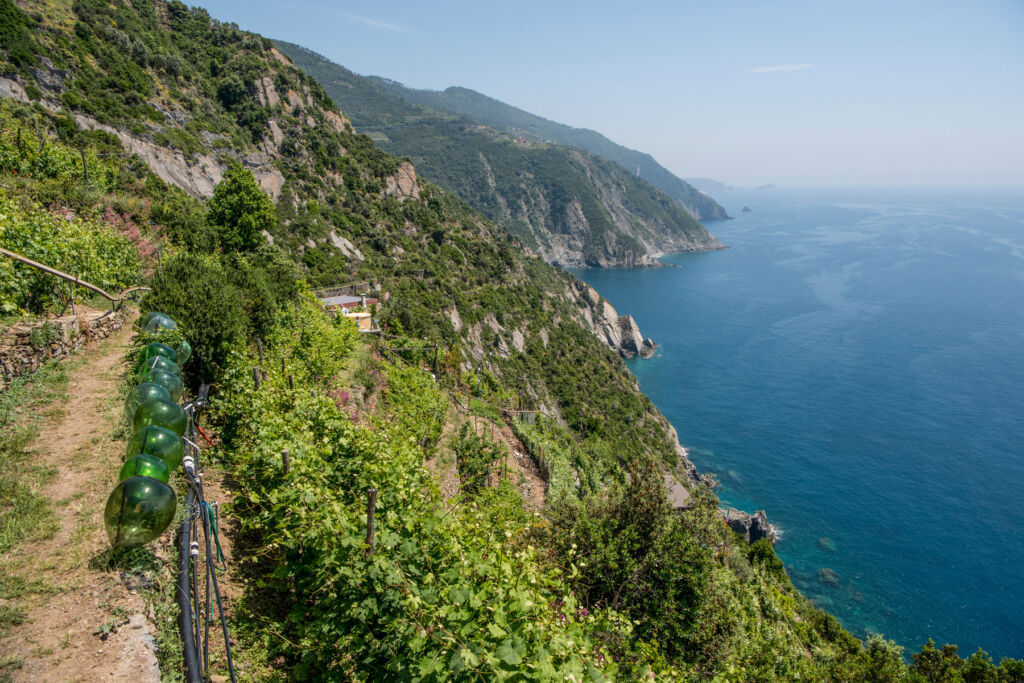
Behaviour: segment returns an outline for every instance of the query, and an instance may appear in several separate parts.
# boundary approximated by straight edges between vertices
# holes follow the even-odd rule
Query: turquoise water
[[[723,501],[750,511],[763,508],[783,533],[777,549],[798,587],[858,635],[879,631],[914,651],[929,637],[958,644],[966,654],[981,646],[995,656],[1024,657],[1024,501],[1024,192],[868,191],[774,191],[724,195],[724,204],[737,219],[708,226],[731,249],[714,253],[665,257],[680,268],[576,271],[620,311],[634,315],[643,333],[661,344],[655,358],[629,362],[642,388],[675,426],[698,469],[718,475]],[[836,587],[818,580],[818,570],[828,567],[841,577]]]

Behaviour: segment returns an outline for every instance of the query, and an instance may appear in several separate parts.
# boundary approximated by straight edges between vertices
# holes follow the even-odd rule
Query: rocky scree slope
[[[722,246],[698,221],[693,206],[677,201],[617,163],[587,151],[492,126],[464,114],[409,101],[381,86],[381,81],[360,76],[302,47],[279,41],[274,43],[322,85],[335,102],[352,118],[354,125],[391,153],[409,156],[423,175],[461,197],[486,216],[500,225],[549,262],[565,266],[627,267],[660,265],[656,258],[662,254],[717,249]]]
[[[460,201],[417,177],[411,163],[384,153],[356,131],[315,80],[300,71],[267,40],[214,20],[204,11],[176,2],[135,1],[111,5],[98,0],[52,3],[2,0],[9,25],[0,95],[33,104],[57,132],[77,144],[102,144],[153,171],[140,193],[162,184],[163,216],[175,240],[196,249],[206,238],[196,208],[233,163],[249,169],[276,204],[277,223],[265,232],[264,240],[302,266],[314,287],[361,280],[382,300],[380,319],[406,333],[451,344],[465,366],[485,369],[509,390],[543,406],[603,454],[609,476],[618,476],[633,458],[654,457],[671,466],[684,456],[669,423],[640,391],[618,357],[649,350],[629,319],[624,321],[575,278],[544,263]]]

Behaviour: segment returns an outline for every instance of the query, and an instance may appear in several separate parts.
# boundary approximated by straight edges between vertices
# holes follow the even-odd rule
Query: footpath
[[[83,681],[116,680],[143,682],[160,681],[155,649],[154,611],[138,591],[139,575],[123,567],[112,567],[102,514],[108,492],[114,487],[126,444],[115,437],[122,409],[119,390],[121,362],[131,338],[132,330],[127,324],[106,339],[73,358],[66,398],[36,412],[43,418],[38,438],[28,446],[39,464],[53,472],[39,493],[47,501],[54,519],[43,538],[26,539],[0,556],[0,612],[17,615],[0,634],[0,681]]]

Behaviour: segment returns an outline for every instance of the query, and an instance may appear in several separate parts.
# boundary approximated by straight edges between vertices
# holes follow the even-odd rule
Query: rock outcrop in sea
[[[772,544],[776,543],[778,536],[777,530],[768,522],[764,509],[751,514],[732,507],[722,511],[724,519],[733,531],[745,537],[748,543],[753,543],[763,538],[768,538]]]
[[[582,310],[586,321],[597,336],[604,341],[614,350],[627,359],[636,356],[647,358],[652,357],[657,345],[652,339],[643,337],[634,319],[629,315],[619,315],[613,306],[606,300],[602,298],[594,288],[582,282],[577,282],[575,294],[582,295],[590,306]]]

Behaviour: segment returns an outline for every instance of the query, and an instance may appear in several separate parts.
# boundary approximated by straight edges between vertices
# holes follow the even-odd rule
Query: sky
[[[213,17],[268,36],[301,44],[358,73],[383,76],[416,88],[468,87],[528,111],[565,124],[597,130],[619,143],[651,154],[680,177],[709,177],[744,188],[771,182],[783,186],[1024,186],[1024,0],[803,2],[752,0],[616,2],[490,1],[206,0],[203,4]]]

